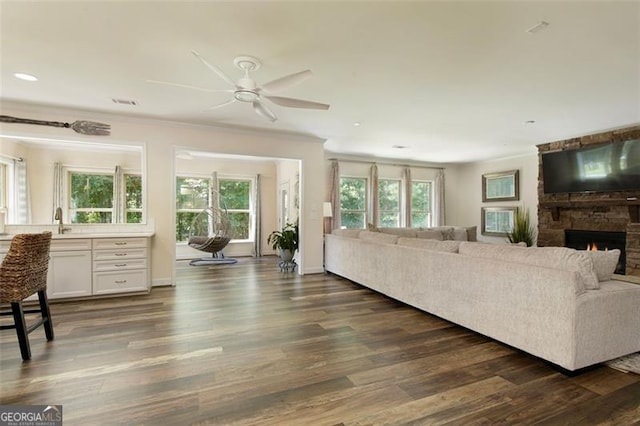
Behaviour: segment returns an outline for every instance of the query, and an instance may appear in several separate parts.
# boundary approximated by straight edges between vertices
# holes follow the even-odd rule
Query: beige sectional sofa
[[[326,270],[410,305],[468,328],[549,361],[567,370],[576,370],[640,350],[640,285],[612,279],[619,252],[589,252],[557,247],[530,248],[468,241],[404,237],[392,233],[351,230],[335,230],[333,234],[326,235],[325,252]]]

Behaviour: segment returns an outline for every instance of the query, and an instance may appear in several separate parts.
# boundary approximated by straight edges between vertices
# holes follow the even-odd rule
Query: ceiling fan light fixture
[[[234,98],[239,101],[244,102],[252,102],[256,101],[259,97],[259,96],[256,92],[249,90],[238,90],[234,92]]]

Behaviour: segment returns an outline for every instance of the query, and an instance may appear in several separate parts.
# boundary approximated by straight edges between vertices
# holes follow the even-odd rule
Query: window
[[[126,174],[124,175],[125,187],[125,194],[126,198],[125,205],[125,219],[126,223],[142,223],[142,179],[141,175]]]
[[[252,181],[245,179],[219,179],[218,184],[220,197],[224,202],[231,225],[231,236],[233,240],[249,240],[251,235],[252,212],[251,205],[251,197]]]
[[[401,184],[400,180],[378,179],[378,198],[379,220],[378,226],[387,227],[400,227],[400,190]]]
[[[367,178],[354,178],[342,177],[340,180],[340,205],[341,225],[347,228],[365,228],[367,211],[366,212],[367,200],[366,194],[367,190]]]
[[[189,228],[198,213],[209,206],[210,182],[210,178],[184,177],[176,177],[176,241],[187,241],[189,236]]]
[[[111,223],[113,215],[113,184],[114,178],[113,174],[108,174],[85,172],[69,172],[69,214],[71,223]]]
[[[432,183],[427,181],[412,181],[411,212],[412,227],[430,227],[432,224],[432,201]]]
[[[67,174],[69,188],[67,202],[69,209],[70,223],[114,223],[118,222],[133,223],[142,223],[142,176],[135,174],[124,174],[124,187],[114,189],[115,174],[110,172],[98,171],[69,170]],[[114,210],[114,195],[124,191],[125,203],[122,207],[123,219],[117,219]]]

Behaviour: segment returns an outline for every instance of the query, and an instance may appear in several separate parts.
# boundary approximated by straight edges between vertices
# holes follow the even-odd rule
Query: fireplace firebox
[[[626,266],[626,257],[625,253],[626,243],[626,232],[595,231],[573,230],[565,230],[565,247],[581,250],[593,249],[591,250],[608,250],[619,249],[621,253],[615,273],[624,275]]]

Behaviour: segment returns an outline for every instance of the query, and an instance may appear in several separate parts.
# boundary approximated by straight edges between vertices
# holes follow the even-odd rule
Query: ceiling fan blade
[[[297,84],[312,76],[313,74],[311,70],[305,70],[300,72],[289,75],[272,81],[262,85],[262,89],[268,92],[276,92],[284,90]]]
[[[271,122],[275,122],[277,119],[276,115],[267,107],[262,103],[257,100],[253,102],[253,108],[256,113],[261,116],[271,121]]]
[[[219,104],[211,106],[212,107],[207,108],[207,110],[211,110],[223,107],[227,105],[229,105],[237,101],[235,100],[237,99],[233,98],[229,100]]]
[[[192,54],[197,58],[208,68],[216,74],[222,79],[230,85],[235,88],[236,87],[236,83],[219,68],[211,64],[204,59],[199,53],[192,49]]]
[[[315,102],[298,99],[274,96],[263,96],[272,102],[278,105],[286,107],[300,108],[311,109],[328,110],[331,105]]]
[[[153,80],[146,80],[146,82],[155,84],[159,84],[171,86],[191,89],[200,91],[209,92],[231,92],[232,94],[233,90],[229,90],[211,89],[194,86],[185,84],[169,82]]]

